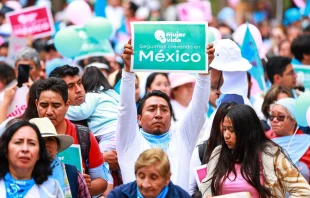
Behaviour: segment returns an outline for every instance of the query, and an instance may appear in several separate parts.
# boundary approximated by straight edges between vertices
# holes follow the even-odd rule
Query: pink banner
[[[54,31],[54,24],[53,19],[52,19],[50,10],[46,7],[31,7],[24,9],[14,12],[10,12],[6,14],[6,18],[7,18],[9,23],[11,26],[13,35],[16,37],[24,37],[31,36],[34,38],[39,38],[53,35]]]

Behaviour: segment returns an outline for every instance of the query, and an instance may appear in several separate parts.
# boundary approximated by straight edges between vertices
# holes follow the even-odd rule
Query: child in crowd
[[[115,140],[115,135],[117,116],[119,101],[119,96],[114,90],[102,73],[97,67],[91,66],[86,68],[82,78],[82,83],[85,89],[86,94],[85,101],[79,106],[70,106],[67,112],[66,117],[70,120],[76,121],[83,120],[87,119],[88,126],[91,131],[94,135],[98,142],[100,149],[102,153],[109,151],[116,151]],[[108,182],[111,189],[113,188],[113,179],[110,173]],[[108,164],[105,162],[106,170],[109,170]]]

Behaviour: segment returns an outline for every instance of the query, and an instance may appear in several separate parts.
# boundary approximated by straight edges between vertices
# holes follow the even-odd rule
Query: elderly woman
[[[135,164],[135,169],[136,181],[116,187],[115,189],[108,194],[107,198],[133,198],[131,197],[140,198],[173,198],[180,197],[185,198],[190,197],[188,193],[178,186],[174,185],[170,180],[171,175],[170,168],[170,164],[167,156],[162,149],[157,148],[153,148],[145,151],[140,155]]]
[[[282,148],[267,138],[257,115],[251,107],[246,105],[236,105],[229,110],[223,120],[222,127],[222,141],[221,145],[215,148],[210,158],[208,165],[208,174],[201,184],[200,189],[204,198],[219,195],[241,192],[249,192],[252,198],[285,197],[287,191],[293,197],[310,197],[310,187],[308,183],[287,157]]]
[[[261,106],[261,111],[264,116],[262,117],[265,117],[261,120],[265,131],[271,130],[270,129],[270,123],[267,122],[268,119],[270,115],[270,105],[279,100],[283,98],[293,98],[293,96],[290,90],[280,85],[273,85],[266,94],[264,98],[264,100]]]
[[[266,132],[267,137],[268,137],[278,144],[287,151],[294,164],[296,164],[302,174],[307,180],[309,183],[310,157],[310,136],[302,132],[299,128],[296,121],[295,116],[295,99],[291,98],[284,98],[279,100],[273,105],[271,105],[270,114],[269,119],[271,123],[271,130]]]
[[[55,127],[52,123],[48,118],[44,117],[45,118],[34,118],[28,121],[34,124],[39,128],[41,135],[44,139],[46,144],[46,148],[52,160],[51,166],[52,170],[52,175],[49,177],[56,179],[59,183],[63,193],[64,193],[65,197],[80,198],[89,198],[91,197],[89,193],[88,189],[82,174],[78,171],[76,167],[71,165],[65,164],[61,162],[56,155],[60,152],[66,149],[73,144],[73,139],[70,135],[65,135],[57,134]]]
[[[58,183],[56,180],[47,178],[51,174],[50,163],[51,163],[47,153],[44,141],[37,126],[27,121],[20,121],[9,126],[0,138],[0,198],[31,197],[40,197],[53,198],[51,197],[63,198],[64,196]]]

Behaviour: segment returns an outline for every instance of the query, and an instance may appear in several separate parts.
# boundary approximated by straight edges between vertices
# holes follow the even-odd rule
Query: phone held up
[[[18,67],[18,87],[22,87],[23,83],[24,83],[28,82],[29,76],[30,65],[24,64],[19,64]]]

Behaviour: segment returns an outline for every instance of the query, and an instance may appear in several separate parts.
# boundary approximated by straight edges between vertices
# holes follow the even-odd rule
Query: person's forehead
[[[46,91],[42,91],[38,99],[39,101],[46,100],[47,98],[51,98],[54,100],[50,102],[58,102],[63,103],[62,96],[61,97],[60,93],[50,90],[44,90]]]
[[[35,62],[32,60],[28,60],[22,59],[24,60],[20,60],[16,62],[15,67],[16,68],[18,68],[19,63],[20,64],[24,64],[29,65],[35,67]]]
[[[168,105],[167,101],[163,98],[158,96],[153,96],[149,97],[147,100],[146,98],[145,106],[158,105],[158,104],[162,106],[168,106]]]
[[[152,165],[148,166],[144,166],[138,169],[138,172],[146,173],[150,173],[157,174],[159,175],[159,171],[157,167],[158,166]]]
[[[75,76],[66,76],[62,78],[67,84],[79,82],[78,81],[82,79],[77,75],[73,75]]]
[[[57,142],[57,138],[54,136],[49,136],[47,137],[43,137],[45,141],[53,141]]]
[[[153,83],[156,82],[169,82],[168,78],[162,74],[157,74],[154,79]]]
[[[288,112],[286,108],[281,105],[277,104],[275,104],[274,106],[273,104],[272,111],[272,112],[287,113]]]
[[[35,130],[32,128],[28,126],[24,126],[20,128],[19,128],[14,134],[11,139],[30,139],[37,140],[37,136]]]
[[[285,69],[286,71],[293,70],[293,68],[291,64],[288,64]]]
[[[225,124],[227,124],[231,125],[232,123],[231,119],[229,117],[225,116],[223,122],[223,126],[225,122]]]

